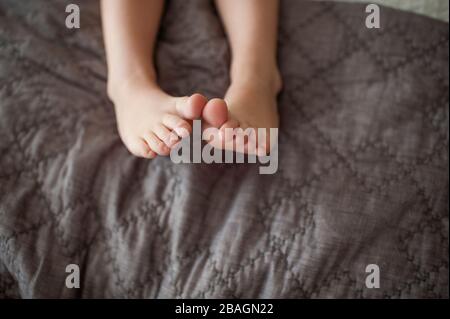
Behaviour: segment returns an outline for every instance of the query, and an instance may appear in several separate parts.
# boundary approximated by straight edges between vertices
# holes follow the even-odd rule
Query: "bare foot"
[[[227,149],[233,146],[233,141],[226,137],[224,130],[226,128],[240,128],[244,129],[251,128],[255,129],[262,128],[266,128],[264,140],[264,143],[258,143],[258,138],[256,135],[254,140],[256,144],[254,146],[259,155],[268,153],[271,149],[269,128],[279,128],[279,119],[277,101],[277,96],[282,88],[281,77],[276,69],[274,72],[265,72],[263,77],[260,72],[256,72],[252,75],[240,78],[232,82],[225,96],[225,100],[229,111],[229,119],[226,123],[222,125],[221,130],[224,137],[224,144]],[[236,135],[234,138],[236,144]],[[247,152],[247,146],[244,151]]]
[[[201,117],[204,108],[207,102],[206,98],[199,94],[195,94],[189,97],[173,97],[165,93],[158,87],[154,85],[133,85],[119,93],[110,94],[115,106],[117,120],[119,133],[122,140],[130,152],[136,156],[150,159],[160,155],[166,156],[170,154],[170,149],[182,138],[188,136],[192,131],[192,127],[190,121]]]

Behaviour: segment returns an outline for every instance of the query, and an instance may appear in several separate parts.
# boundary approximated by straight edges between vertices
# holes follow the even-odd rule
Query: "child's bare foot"
[[[159,155],[169,155],[171,147],[192,131],[192,127],[189,121],[200,118],[207,101],[205,97],[199,94],[195,94],[189,97],[173,97],[165,93],[158,87],[154,85],[132,85],[120,93],[114,92],[109,94],[115,105],[116,114],[119,132],[123,142],[131,153],[139,157],[149,158],[153,158]]]
[[[233,81],[228,90],[225,97],[229,112],[229,119],[221,128],[222,132],[226,128],[234,128],[239,127],[243,129],[250,128],[256,129],[261,128],[266,128],[265,141],[262,145],[255,144],[255,148],[259,154],[267,154],[272,146],[269,143],[270,134],[269,128],[279,128],[279,118],[277,106],[277,96],[282,87],[281,78],[278,71],[276,70],[272,72],[263,72],[260,70],[253,73],[247,73],[249,76],[238,77]],[[225,140],[225,148],[231,147],[230,140]],[[255,143],[259,140],[255,135]],[[223,132],[223,136],[227,136]]]

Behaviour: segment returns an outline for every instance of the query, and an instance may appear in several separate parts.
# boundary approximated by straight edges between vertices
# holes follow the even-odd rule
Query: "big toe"
[[[228,119],[228,109],[225,101],[221,99],[216,98],[209,101],[203,109],[202,118],[209,124],[217,128],[221,127]]]
[[[207,102],[207,98],[202,95],[197,93],[189,97],[179,98],[176,104],[177,111],[179,115],[186,119],[193,120],[200,118],[202,115],[203,110]]]

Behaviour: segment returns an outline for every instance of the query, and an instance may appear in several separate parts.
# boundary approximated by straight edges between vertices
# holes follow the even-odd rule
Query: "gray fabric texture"
[[[106,70],[97,0],[79,0],[82,26],[78,31],[64,28],[66,0],[32,1],[0,0],[0,297],[45,298],[210,298],[329,298],[448,298],[448,24],[421,16],[382,7],[382,29],[365,29],[365,5],[287,0],[282,1],[279,44],[279,58],[285,87],[278,100],[281,118],[279,171],[273,175],[259,175],[257,164],[174,164],[168,159],[142,160],[130,155],[118,137],[113,107],[105,95]],[[175,1],[169,1],[160,34],[157,59],[161,85],[173,95],[185,95],[199,91],[210,97],[222,96],[228,84],[229,48],[211,0]],[[79,264],[81,271],[81,289],[68,289],[65,285],[67,264]],[[365,285],[367,264],[380,266],[380,289],[368,289]]]

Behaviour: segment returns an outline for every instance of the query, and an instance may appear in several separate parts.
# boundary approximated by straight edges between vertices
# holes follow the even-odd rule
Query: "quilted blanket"
[[[274,175],[260,175],[257,164],[174,164],[167,158],[148,160],[131,157],[118,137],[113,109],[105,94],[106,73],[98,1],[78,0],[81,11],[81,29],[65,28],[67,0],[0,0],[0,296],[6,298],[405,298],[448,298],[448,220],[449,38],[448,23],[421,16],[381,7],[381,29],[367,29],[365,4],[282,0],[278,56],[285,86],[279,98],[281,125],[279,140],[279,169]],[[172,0],[167,3],[157,47],[157,62],[161,85],[173,95],[185,95],[198,90],[209,97],[222,96],[228,85],[229,46],[212,0]],[[80,268],[80,288],[66,287],[67,265],[73,264]],[[367,285],[368,265],[378,265],[379,288]]]

